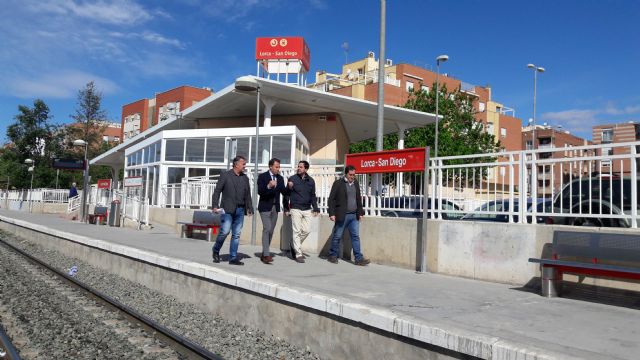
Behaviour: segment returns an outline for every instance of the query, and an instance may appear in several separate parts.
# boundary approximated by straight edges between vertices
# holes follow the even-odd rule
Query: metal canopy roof
[[[257,77],[253,77],[259,82],[261,95],[276,101],[272,109],[272,117],[288,115],[298,115],[324,113],[335,113],[340,116],[350,142],[356,142],[376,136],[377,116],[377,103],[279,82]],[[256,116],[256,93],[237,91],[232,84],[182,112],[182,117],[173,118],[146,130],[132,139],[91,160],[92,164],[120,166],[124,163],[124,149],[162,130],[194,128],[194,120]],[[384,134],[396,132],[401,128],[405,129],[427,125],[435,122],[435,115],[394,106],[384,105]],[[265,106],[261,104],[261,116]]]

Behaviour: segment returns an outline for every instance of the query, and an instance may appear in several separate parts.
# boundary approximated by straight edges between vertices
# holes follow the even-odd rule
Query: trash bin
[[[111,226],[120,227],[120,207],[121,205],[119,200],[112,200],[109,215],[108,224]]]

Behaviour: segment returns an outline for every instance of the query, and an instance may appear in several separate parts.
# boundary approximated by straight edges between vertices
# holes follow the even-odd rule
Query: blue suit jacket
[[[271,179],[269,171],[267,171],[258,175],[258,192],[260,196],[258,204],[258,212],[264,212],[271,211],[273,205],[275,204],[278,213],[281,209],[281,195],[285,190],[284,178],[280,175],[276,175],[277,184],[275,188],[269,189],[267,186]]]

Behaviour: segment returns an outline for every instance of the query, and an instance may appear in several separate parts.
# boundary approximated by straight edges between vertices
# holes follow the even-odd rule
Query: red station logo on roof
[[[303,37],[262,37],[256,39],[256,61],[267,60],[300,60],[305,70],[309,72],[310,64],[310,51],[308,46]]]

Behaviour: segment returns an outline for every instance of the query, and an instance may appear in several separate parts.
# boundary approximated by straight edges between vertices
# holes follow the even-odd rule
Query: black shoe
[[[337,264],[338,262],[338,258],[335,256],[330,256],[328,259],[328,261],[334,264]]]
[[[236,265],[241,266],[245,264],[242,261],[238,260],[232,260],[228,262],[230,263],[228,264],[232,265]]]
[[[305,260],[303,256],[299,256],[297,257],[296,257],[295,261],[298,263],[305,263]]]
[[[214,251],[212,254],[212,258],[214,263],[220,263],[220,257],[219,253]]]
[[[354,264],[360,266],[365,266],[369,264],[370,262],[370,260],[365,258],[361,258],[363,259],[357,260],[354,263]]]

